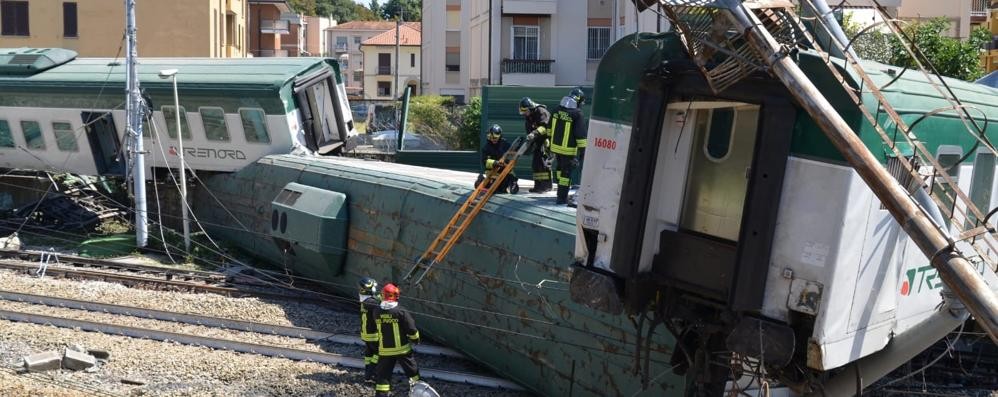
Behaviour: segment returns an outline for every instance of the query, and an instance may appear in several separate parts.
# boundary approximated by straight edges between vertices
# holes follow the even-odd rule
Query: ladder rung
[[[961,241],[973,238],[988,232],[988,228],[985,226],[980,226],[973,229],[967,230],[963,232],[959,235],[959,240]]]

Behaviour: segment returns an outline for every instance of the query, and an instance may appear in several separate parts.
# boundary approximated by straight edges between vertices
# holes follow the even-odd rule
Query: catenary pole
[[[146,247],[148,241],[147,208],[145,185],[145,175],[144,152],[142,134],[142,119],[143,115],[142,100],[137,72],[137,53],[135,15],[135,0],[125,0],[126,30],[127,49],[126,54],[126,122],[127,138],[133,140],[132,164],[130,166],[132,171],[134,196],[136,240],[136,246],[140,248]]]

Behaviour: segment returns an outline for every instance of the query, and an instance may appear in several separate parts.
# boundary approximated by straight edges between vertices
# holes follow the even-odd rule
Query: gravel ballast
[[[183,345],[177,343],[153,341],[40,325],[0,321],[0,396],[88,396],[93,395],[224,396],[373,396],[373,386],[364,383],[360,370]],[[353,334],[359,325],[356,314],[339,312],[321,306],[302,303],[271,301],[255,298],[231,298],[217,295],[141,290],[104,282],[61,280],[30,277],[0,270],[0,288],[16,292],[219,317],[278,325],[306,327],[328,332]],[[329,352],[360,357],[360,347],[340,345],[315,344],[300,339],[227,330],[162,321],[5,301],[0,301],[0,309],[79,319],[307,350]],[[35,374],[16,374],[23,356],[50,350],[60,351],[73,344],[110,353],[111,360],[100,360],[94,372],[61,370]],[[522,396],[527,394],[432,381],[433,386],[445,396]],[[435,357],[419,360],[421,366],[464,372],[474,365]],[[404,395],[407,389],[402,376],[396,376],[394,388],[397,395]]]

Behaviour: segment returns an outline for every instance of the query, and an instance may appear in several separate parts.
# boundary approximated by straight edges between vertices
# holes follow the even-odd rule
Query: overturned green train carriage
[[[145,101],[151,111],[143,124],[148,167],[176,167],[178,146],[172,80],[158,77],[161,70],[176,69],[181,113],[181,129],[187,167],[197,170],[228,172],[235,171],[263,156],[296,151],[317,155],[334,154],[346,150],[356,134],[337,62],[324,59],[306,58],[213,59],[203,58],[139,58],[138,73]],[[124,173],[123,145],[125,141],[124,110],[125,67],[123,59],[97,58],[78,58],[73,51],[54,48],[0,48],[0,167],[100,175],[119,175]]]
[[[914,329],[938,310],[942,284],[924,256],[779,80],[759,72],[714,95],[675,34],[635,34],[616,43],[601,62],[596,80],[590,138],[579,201],[576,260],[581,264],[572,287],[581,300],[608,311],[656,312],[676,321],[674,331],[688,335],[682,342],[686,351],[730,350],[747,354],[769,351],[770,373],[791,384],[806,382],[802,369],[818,372],[834,369],[883,349],[897,335]],[[919,72],[865,61],[863,67],[907,124],[917,125],[912,132],[931,152],[948,171],[978,207],[990,209],[998,205],[995,154],[979,144],[976,132],[969,132],[955,109],[932,113],[952,106]],[[794,52],[794,60],[875,155],[901,179],[905,176],[889,145],[885,145],[816,52]],[[947,78],[946,82],[992,142],[998,135],[998,90]],[[840,60],[832,61],[888,133],[900,134],[857,75]],[[772,351],[749,342],[765,327]],[[912,153],[902,137],[895,135],[897,148],[904,154]],[[979,270],[994,282],[993,268]]]

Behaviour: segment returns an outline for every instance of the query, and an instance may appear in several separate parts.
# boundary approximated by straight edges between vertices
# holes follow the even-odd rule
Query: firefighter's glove
[[[538,135],[535,129],[535,132],[528,133],[526,137],[528,142],[533,142]]]

